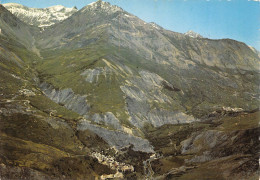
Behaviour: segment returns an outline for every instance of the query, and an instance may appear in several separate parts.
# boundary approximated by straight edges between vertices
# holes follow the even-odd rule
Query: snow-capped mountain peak
[[[53,6],[46,8],[31,8],[15,3],[7,3],[2,5],[7,9],[13,14],[26,23],[32,25],[40,27],[45,27],[50,26],[56,23],[64,20],[69,17],[74,13],[77,12],[77,8],[73,7],[74,8],[68,8],[64,6],[60,5]]]
[[[4,7],[26,7],[22,5],[17,3],[7,3],[2,5],[6,6]]]
[[[66,9],[66,7],[61,5],[55,5],[57,6],[52,6],[44,9],[47,9],[51,11],[61,11],[62,9]],[[72,8],[67,8],[70,9]]]
[[[204,37],[199,34],[191,30],[185,33],[185,35],[186,35],[193,38],[202,38]]]
[[[109,2],[101,1],[103,0],[99,0],[95,2],[93,2],[89,4],[83,8],[83,11],[92,10],[100,9],[101,10],[104,12],[109,13],[113,13],[119,11],[123,11],[123,9],[115,5],[111,5]]]

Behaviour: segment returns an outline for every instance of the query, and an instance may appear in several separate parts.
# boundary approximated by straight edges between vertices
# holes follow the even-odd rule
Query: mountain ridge
[[[5,165],[0,167],[0,172],[7,172],[19,166],[24,162],[32,176],[42,176],[34,173],[36,169],[49,177],[62,179],[74,177],[83,178],[95,177],[100,178],[121,178],[140,179],[158,177],[162,179],[176,177],[187,179],[201,173],[206,178],[229,178],[235,176],[239,178],[249,176],[239,173],[232,173],[240,169],[243,174],[249,166],[254,174],[257,139],[251,138],[257,134],[259,94],[258,88],[259,72],[258,67],[260,60],[256,52],[243,43],[228,39],[220,40],[212,40],[204,38],[193,38],[180,33],[172,32],[143,21],[118,7],[99,1],[81,9],[66,19],[42,30],[24,23],[14,16],[2,6],[0,6],[0,26],[4,36],[0,35],[0,73],[1,77],[0,90],[1,97],[0,118],[0,140],[5,149],[0,149],[0,162]],[[207,174],[202,170],[211,171],[210,167],[214,167],[218,173]],[[219,167],[223,163],[228,167],[224,173]],[[222,150],[222,147],[236,147]],[[19,173],[19,169],[14,169],[14,173]],[[230,159],[227,163],[222,157]],[[25,151],[20,153],[19,148]],[[207,163],[211,164],[208,168]]]
[[[189,32],[184,33],[184,34],[189,36],[193,38],[202,38],[204,37],[199,34],[191,30],[187,31]]]
[[[77,11],[76,7],[70,8],[66,8],[65,6],[59,5],[49,7],[45,8],[31,8],[15,3],[7,3],[2,5],[7,8],[12,13],[17,16],[23,21],[31,25],[37,26],[40,27],[45,28],[63,20],[67,18]]]
[[[203,117],[188,107],[186,103],[190,101],[188,97],[192,95],[197,86],[192,80],[185,82],[181,81],[182,77],[190,76],[191,80],[196,74],[201,80],[201,85],[205,86],[209,83],[213,86],[217,87],[206,78],[202,76],[209,73],[215,80],[223,83],[227,93],[230,88],[238,88],[237,80],[233,81],[233,77],[225,78],[213,68],[218,68],[222,71],[233,71],[234,75],[241,72],[254,69],[257,72],[256,66],[257,58],[246,45],[230,40],[222,40],[194,39],[181,34],[156,28],[135,17],[124,16],[128,13],[107,3],[99,2],[85,7],[64,21],[46,29],[41,35],[45,41],[37,40],[39,48],[47,52],[53,48],[62,52],[67,49],[71,49],[71,53],[78,48],[89,51],[89,57],[93,56],[96,59],[90,67],[83,70],[77,65],[71,69],[78,68],[80,79],[84,77],[87,84],[77,88],[72,88],[73,92],[83,95],[90,93],[87,89],[95,87],[96,91],[100,93],[98,96],[101,103],[97,106],[96,101],[91,96],[87,97],[87,101],[90,105],[96,107],[90,110],[86,115],[96,122],[96,117],[101,116],[102,113],[112,113],[114,116],[112,124],[118,121],[127,123],[124,126],[129,128],[129,123],[139,129],[143,127],[145,123],[151,123],[155,126],[160,126],[166,123],[177,123],[182,121],[186,122],[185,118],[194,121],[194,119]],[[64,82],[61,87],[54,77],[60,78],[56,69],[51,70],[48,63],[53,64],[50,60],[46,65],[42,64],[38,66],[44,74],[48,71],[53,78],[43,80],[51,84],[55,87],[66,88],[70,88],[72,81]],[[110,108],[112,99],[104,101],[108,96],[102,92],[105,85],[110,88],[117,88],[117,93],[116,98],[121,107],[125,107],[126,111],[118,108]],[[228,61],[223,61],[222,58],[227,60],[228,52],[225,57],[221,57],[218,52],[223,55],[223,48],[230,52],[232,48],[237,48],[237,46],[246,50],[249,56],[245,59],[242,53],[240,52]],[[226,96],[224,92],[217,97],[211,96],[212,92],[208,92],[204,91],[202,97],[194,97],[194,101],[198,100],[203,103],[210,104],[223,96]],[[138,60],[133,63],[142,70],[139,70],[135,67],[128,68],[133,65],[132,58],[124,55],[124,59],[121,53],[125,53],[135,55]],[[170,74],[174,74],[176,81],[173,81],[168,74],[164,74],[153,68],[159,65],[163,69]],[[61,72],[65,74],[71,74],[66,71],[69,61],[65,61],[66,66],[62,67]],[[143,92],[151,90],[159,95],[153,97],[153,94],[144,95]],[[215,49],[214,56],[210,57],[208,51],[214,50],[204,50],[210,48]],[[214,112],[214,105],[208,105],[209,109],[207,113]],[[111,78],[117,78],[116,84],[109,84]],[[103,50],[99,55],[94,55],[95,49]],[[154,106],[144,106],[150,102],[156,102]],[[101,118],[97,120],[106,123],[105,117]],[[236,97],[236,100],[230,96],[232,103],[240,99]],[[224,97],[222,106],[228,106]],[[170,91],[161,92],[166,86]],[[114,11],[108,11],[109,7],[114,8]],[[136,72],[138,76],[130,77]],[[100,88],[94,85],[100,84]],[[246,64],[243,60],[248,59]],[[241,107],[240,108],[246,109],[249,107]],[[120,118],[123,113],[124,119]],[[193,74],[187,72],[192,70]],[[157,40],[152,41],[152,37]],[[79,56],[74,53],[74,57]],[[97,94],[93,90],[92,94]],[[137,133],[135,135],[139,136],[141,134]],[[194,88],[190,89],[191,84]],[[173,67],[169,69],[169,65]],[[202,88],[198,88],[200,92]]]

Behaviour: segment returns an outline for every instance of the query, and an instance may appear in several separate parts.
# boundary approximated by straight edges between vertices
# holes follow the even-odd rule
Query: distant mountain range
[[[0,152],[0,160],[6,167],[1,169],[4,178],[15,178],[7,175],[11,171],[19,177],[23,175],[19,168],[24,167],[29,178],[71,178],[104,177],[139,179],[158,177],[171,179],[176,178],[187,179],[201,173],[205,179],[256,177],[255,163],[258,144],[255,138],[258,131],[259,81],[259,53],[244,43],[229,39],[211,40],[191,31],[183,34],[167,30],[154,23],[147,23],[121,8],[99,0],[80,9],[57,6],[42,9],[30,8],[12,3],[0,5],[0,93],[2,97],[0,103],[1,142],[3,146]],[[222,170],[220,164],[225,164],[226,170]],[[215,172],[207,174],[204,169]],[[250,170],[251,175],[242,174]]]
[[[42,8],[29,8],[20,4],[14,3],[7,3],[2,5],[13,14],[26,23],[32,25],[40,27],[45,27],[50,26],[56,23],[66,19],[72,15],[73,13],[77,12],[77,8],[75,7],[71,8],[67,8],[63,6],[59,5],[41,9]]]

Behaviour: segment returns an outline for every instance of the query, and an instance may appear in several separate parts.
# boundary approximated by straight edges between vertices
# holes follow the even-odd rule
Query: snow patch
[[[133,16],[126,14],[124,14],[124,16],[129,17],[133,17]]]
[[[45,27],[50,26],[56,23],[64,20],[71,16],[71,15],[77,11],[77,9],[75,8],[66,8],[65,6],[59,5],[53,6],[46,8],[30,8],[19,4],[13,3],[7,3],[2,5],[13,14],[26,23],[32,25],[40,27]]]
[[[93,2],[89,4],[87,5],[90,6],[91,6],[95,4],[97,2]]]
[[[202,38],[204,37],[199,34],[195,32],[190,30],[191,31],[186,32],[185,35],[186,35],[193,38]]]

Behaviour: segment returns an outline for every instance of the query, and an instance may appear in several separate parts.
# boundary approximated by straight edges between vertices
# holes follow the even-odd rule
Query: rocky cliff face
[[[250,148],[257,145],[256,141],[245,137],[256,133],[256,120],[257,112],[253,111],[258,108],[259,100],[259,55],[257,51],[243,43],[228,39],[216,40],[195,37],[166,30],[154,23],[147,23],[118,7],[102,1],[97,1],[72,14],[66,19],[43,29],[28,25],[26,19],[18,14],[13,15],[0,5],[0,27],[2,31],[0,38],[0,70],[1,80],[0,87],[1,101],[0,118],[3,149],[0,153],[0,160],[4,165],[0,170],[5,174],[9,171],[20,171],[12,167],[17,165],[26,167],[30,176],[44,176],[35,173],[33,169],[40,170],[44,175],[54,178],[68,178],[72,177],[85,178],[90,174],[94,177],[115,177],[119,174],[131,179],[157,176],[161,178],[186,178],[200,172],[209,164],[225,163],[229,168],[234,164],[249,163],[254,173],[255,151],[243,150],[239,156],[237,151],[223,152],[219,146],[224,148],[234,146],[241,150],[243,144],[250,144]],[[124,163],[133,168],[130,172],[122,172],[114,164],[112,169],[105,165],[117,162]],[[219,177],[213,174],[213,178],[230,178],[240,167],[245,172],[245,167],[235,166]],[[92,154],[103,154],[99,157],[113,156],[114,162],[98,162]],[[245,160],[236,163],[235,161],[223,162],[225,158],[234,158],[240,156]],[[237,137],[244,138],[244,141],[232,141]],[[26,149],[25,153],[17,153],[18,149]],[[77,164],[68,168],[68,162]],[[235,173],[239,177],[247,177],[246,175]],[[148,159],[152,153],[157,154]],[[204,173],[205,178],[211,177]],[[56,23],[49,20],[45,22]]]

